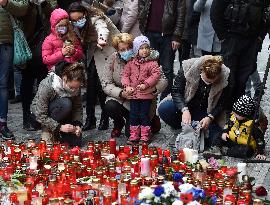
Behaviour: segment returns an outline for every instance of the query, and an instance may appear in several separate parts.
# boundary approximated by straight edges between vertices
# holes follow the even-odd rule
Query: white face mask
[[[211,85],[213,83],[206,82],[204,78],[203,77],[202,73],[201,72],[200,76],[203,81],[206,85]]]

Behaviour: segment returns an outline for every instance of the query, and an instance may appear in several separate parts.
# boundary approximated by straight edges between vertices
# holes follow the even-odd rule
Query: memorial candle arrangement
[[[240,164],[236,167],[217,166],[212,163],[198,162],[198,153],[194,150],[181,150],[174,152],[156,147],[150,147],[146,144],[129,146],[117,146],[114,138],[108,141],[100,142],[89,142],[87,148],[83,150],[77,147],[69,149],[67,145],[59,144],[48,145],[42,140],[38,145],[31,139],[25,144],[17,144],[9,140],[4,146],[0,146],[0,205],[7,205],[13,204],[20,205],[60,205],[64,204],[81,205],[106,205],[119,204],[123,205],[140,204],[158,204],[162,205],[197,204],[233,204],[238,205],[251,203],[253,199],[249,179],[246,175],[246,165]],[[236,184],[238,171],[241,171],[241,184]],[[256,199],[257,204],[262,201]]]

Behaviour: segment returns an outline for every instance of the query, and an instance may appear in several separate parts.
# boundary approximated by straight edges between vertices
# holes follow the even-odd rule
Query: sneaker
[[[212,147],[208,150],[203,152],[203,157],[207,159],[212,158],[210,157],[214,157],[216,159],[221,159],[222,155],[222,154],[219,147],[215,146],[213,147]]]
[[[7,126],[2,126],[0,130],[0,137],[5,140],[11,140],[15,139],[14,135],[9,129]]]

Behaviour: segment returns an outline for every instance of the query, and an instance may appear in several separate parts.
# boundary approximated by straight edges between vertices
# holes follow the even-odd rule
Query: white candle
[[[141,175],[144,176],[150,176],[150,159],[148,158],[141,158]]]
[[[37,169],[37,157],[35,156],[30,156],[29,159],[30,167],[28,168],[35,170]]]
[[[243,175],[247,175],[247,164],[245,163],[238,163],[237,166],[237,170],[239,174],[238,175],[238,181],[241,182],[243,181],[242,178]]]
[[[188,162],[192,163],[196,163],[196,162],[198,159],[198,151],[196,150],[191,149],[187,148],[184,148],[183,150],[185,157],[185,161]]]

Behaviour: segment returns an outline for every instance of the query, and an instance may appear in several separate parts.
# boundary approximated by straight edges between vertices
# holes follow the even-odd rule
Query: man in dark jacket
[[[213,0],[210,17],[214,29],[222,43],[222,48],[221,52],[224,59],[224,64],[231,69],[230,76],[231,97],[230,108],[235,100],[245,93],[246,82],[249,76],[254,72],[256,68],[257,54],[258,46],[260,46],[266,34],[268,26],[264,20],[264,11],[269,5],[270,0],[248,0],[244,1],[232,0]]]
[[[164,73],[168,80],[168,86],[166,90],[161,94],[161,99],[167,96],[171,91],[172,86],[173,82],[173,75],[174,51],[179,48],[185,24],[185,17],[186,9],[185,0],[138,0],[138,16],[140,29],[143,34],[147,36],[151,43],[151,47],[159,51],[160,55],[160,64],[162,67]]]

